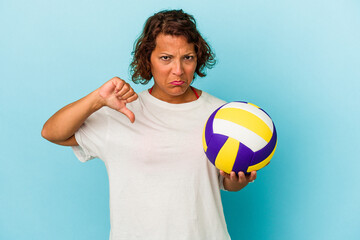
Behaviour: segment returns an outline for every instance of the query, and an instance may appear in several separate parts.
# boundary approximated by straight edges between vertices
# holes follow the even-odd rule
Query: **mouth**
[[[181,85],[185,83],[184,81],[173,81],[169,83],[176,86],[177,86]]]

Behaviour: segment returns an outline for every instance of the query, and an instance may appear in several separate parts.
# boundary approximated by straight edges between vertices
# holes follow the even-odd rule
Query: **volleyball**
[[[213,165],[226,173],[243,171],[246,174],[252,171],[256,171],[268,165],[275,151],[277,144],[277,136],[275,126],[269,115],[261,108],[251,103],[236,101],[225,104],[213,112],[208,119],[205,125],[203,133],[203,146],[206,156]]]

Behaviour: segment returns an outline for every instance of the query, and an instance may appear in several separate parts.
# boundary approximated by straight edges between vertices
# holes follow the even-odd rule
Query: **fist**
[[[135,121],[135,117],[134,113],[127,108],[126,104],[136,100],[138,96],[131,87],[128,83],[118,77],[114,77],[103,85],[98,89],[99,94],[102,99],[105,106],[107,106],[124,114],[129,118],[132,123]]]

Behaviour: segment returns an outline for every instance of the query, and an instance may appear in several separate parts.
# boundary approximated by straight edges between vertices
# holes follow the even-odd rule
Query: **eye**
[[[161,56],[160,59],[166,61],[170,60],[170,56]]]
[[[193,60],[194,58],[194,56],[190,55],[186,56],[183,58],[186,60]]]

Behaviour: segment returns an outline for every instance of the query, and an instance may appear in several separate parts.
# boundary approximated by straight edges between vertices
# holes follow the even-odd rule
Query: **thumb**
[[[118,110],[120,111],[120,112],[127,116],[132,123],[134,123],[135,119],[135,116],[133,112],[131,111],[125,106],[126,107],[124,107]]]

